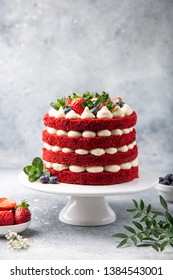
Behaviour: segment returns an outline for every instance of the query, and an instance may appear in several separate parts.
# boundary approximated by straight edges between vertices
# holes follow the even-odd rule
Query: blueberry
[[[49,178],[49,182],[52,184],[56,184],[58,180],[56,176],[52,176]]]
[[[39,180],[41,183],[45,184],[49,182],[49,176],[47,175],[42,175]]]
[[[161,183],[165,185],[170,185],[170,181],[166,179],[163,179],[165,180]]]
[[[164,179],[163,177],[159,177],[159,183],[163,183]]]
[[[90,112],[95,115],[96,115],[98,111],[98,107],[95,107],[91,109]]]
[[[122,108],[123,106],[123,105],[122,101],[119,101],[115,104]]]
[[[67,114],[70,110],[71,112],[71,108],[70,107],[66,107],[65,109],[64,107],[64,113]]]

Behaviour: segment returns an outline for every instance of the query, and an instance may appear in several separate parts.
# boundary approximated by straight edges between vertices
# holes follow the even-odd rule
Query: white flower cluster
[[[8,232],[5,236],[8,241],[8,247],[9,249],[18,250],[27,249],[29,246],[27,238],[24,238],[20,235],[15,232]]]

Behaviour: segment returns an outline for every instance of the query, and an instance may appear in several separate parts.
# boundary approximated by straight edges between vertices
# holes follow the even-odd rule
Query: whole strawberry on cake
[[[108,185],[121,183],[131,181],[138,177],[138,151],[136,143],[136,132],[134,128],[137,120],[137,116],[130,106],[119,97],[112,99],[105,91],[100,94],[87,92],[81,95],[74,93],[70,96],[59,99],[55,102],[51,103],[51,109],[44,117],[44,123],[47,129],[43,131],[42,137],[44,142],[43,153],[43,158],[46,170],[50,172],[51,176],[56,176],[58,181],[71,184],[92,185]]]

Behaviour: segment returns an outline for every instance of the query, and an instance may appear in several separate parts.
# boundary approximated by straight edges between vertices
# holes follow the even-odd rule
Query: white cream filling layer
[[[133,131],[133,127],[124,129],[116,129],[109,131],[111,130],[100,130],[96,132],[92,131],[81,131],[83,132],[71,130],[71,131],[58,130],[50,127],[47,127],[47,132],[50,134],[61,136],[76,137],[80,137],[89,138],[99,136],[97,137],[105,136],[118,135],[127,134]]]
[[[118,148],[111,147],[106,149],[98,148],[89,150],[83,149],[77,149],[75,150],[67,148],[62,148],[58,146],[52,146],[46,143],[44,143],[43,147],[49,151],[51,151],[56,152],[61,151],[65,153],[73,152],[80,155],[86,155],[90,153],[91,154],[98,156],[100,156],[104,154],[114,154],[118,152],[126,152],[131,149],[133,149],[136,144],[136,141],[134,141],[134,142],[128,145],[123,146]]]
[[[97,173],[105,171],[110,172],[117,172],[120,170],[127,170],[132,168],[130,167],[137,167],[138,165],[138,158],[136,158],[136,159],[130,162],[119,165],[114,165],[104,166],[90,166],[84,167],[86,166],[65,165],[63,164],[53,163],[45,161],[44,162],[47,168],[52,168],[56,170],[56,171],[69,170],[72,172],[77,172],[75,173],[82,172],[86,172],[84,171],[91,173]]]

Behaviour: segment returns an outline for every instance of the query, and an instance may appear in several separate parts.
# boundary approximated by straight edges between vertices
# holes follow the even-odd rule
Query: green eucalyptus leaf
[[[164,198],[160,195],[159,198],[160,196],[160,202],[163,208],[167,210],[168,210],[168,206],[167,203]]]
[[[141,210],[143,210],[145,205],[144,206],[144,202],[141,198],[140,200],[140,206]]]
[[[154,243],[150,246],[152,246],[152,248],[158,252],[159,252],[159,250],[158,246]]]
[[[167,219],[170,223],[172,226],[173,224],[173,218],[171,214],[167,211],[166,211],[165,215]]]
[[[130,212],[135,212],[136,211],[136,207],[135,209],[128,209],[125,211]]]
[[[116,233],[118,234],[114,234],[113,237],[120,238],[127,238],[129,237],[125,234],[121,233]]]
[[[136,234],[136,232],[132,227],[128,226],[124,226],[125,229],[134,234]]]
[[[133,202],[136,208],[138,208],[138,204],[136,200],[134,199],[133,198]]]
[[[133,221],[132,222],[139,230],[143,231],[143,227],[139,222]]]
[[[128,239],[124,239],[118,244],[117,248],[119,248],[125,245],[126,244]]]
[[[151,210],[151,205],[150,203],[147,207],[147,214],[149,214]]]
[[[137,240],[136,237],[132,236],[131,239],[136,247],[137,244]]]
[[[138,218],[141,217],[142,213],[142,211],[139,211],[134,217],[134,218]]]

